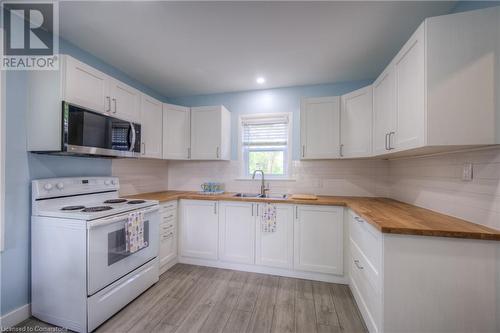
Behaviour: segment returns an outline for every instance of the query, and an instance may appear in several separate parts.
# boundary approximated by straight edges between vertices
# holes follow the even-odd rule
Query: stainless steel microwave
[[[139,157],[141,145],[141,125],[139,124],[97,113],[62,101],[62,152],[70,154],[106,156],[117,157]]]

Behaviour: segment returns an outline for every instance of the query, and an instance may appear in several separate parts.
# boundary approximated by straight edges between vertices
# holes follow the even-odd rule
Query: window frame
[[[248,154],[245,154],[243,144],[243,121],[247,119],[271,118],[282,117],[288,117],[287,140],[286,150],[284,152],[284,175],[279,175],[265,174],[265,180],[287,180],[291,179],[292,173],[292,144],[293,114],[288,112],[281,112],[279,113],[261,113],[240,115],[238,119],[238,160],[240,163],[240,179],[246,180],[248,179],[252,179],[252,175],[248,171]],[[264,148],[260,149],[252,149],[249,151],[283,151],[282,149],[270,148]]]

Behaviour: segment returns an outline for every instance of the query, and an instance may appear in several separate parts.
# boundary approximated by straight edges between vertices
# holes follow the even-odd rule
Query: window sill
[[[296,179],[292,178],[271,178],[265,177],[265,182],[270,181],[282,181],[293,182],[297,181]],[[260,177],[255,179],[253,179],[250,177],[238,177],[240,178],[236,178],[235,181],[261,181]]]

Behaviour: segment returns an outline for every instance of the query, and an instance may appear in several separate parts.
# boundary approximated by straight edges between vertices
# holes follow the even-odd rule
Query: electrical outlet
[[[473,177],[473,164],[471,163],[464,163],[463,165],[462,176],[462,180],[465,181],[472,181]]]

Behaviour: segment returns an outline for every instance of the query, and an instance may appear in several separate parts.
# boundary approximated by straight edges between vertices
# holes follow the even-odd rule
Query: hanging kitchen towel
[[[125,226],[126,238],[126,252],[133,253],[147,246],[147,243],[144,238],[144,212],[133,212],[129,214],[127,222]]]
[[[264,205],[261,217],[261,228],[262,232],[271,233],[276,231],[277,224],[276,220],[277,216],[277,209],[276,205],[268,203]]]

